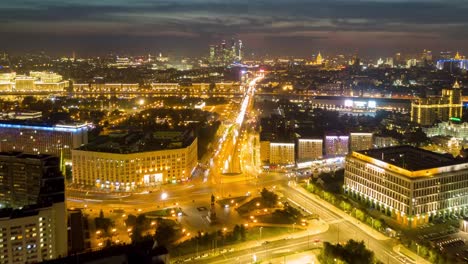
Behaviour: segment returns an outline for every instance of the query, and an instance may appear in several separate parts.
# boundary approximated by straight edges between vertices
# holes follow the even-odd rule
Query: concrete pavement
[[[316,195],[312,194],[303,188],[299,186],[296,186],[292,188],[294,188],[298,191],[309,197],[312,200],[319,203],[326,204],[328,209],[341,217],[347,221],[353,224],[364,232],[376,239],[379,240],[389,240],[390,238],[361,222],[348,214],[337,208],[333,205],[317,197]]]

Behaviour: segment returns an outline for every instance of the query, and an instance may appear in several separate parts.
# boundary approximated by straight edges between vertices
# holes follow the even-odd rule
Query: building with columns
[[[439,215],[459,214],[468,211],[468,162],[432,152],[409,146],[397,146],[378,149],[355,151],[348,155],[345,162],[345,175],[344,188],[346,193],[359,199],[367,201],[375,208],[393,216],[402,225],[413,227],[426,223],[433,217]]]

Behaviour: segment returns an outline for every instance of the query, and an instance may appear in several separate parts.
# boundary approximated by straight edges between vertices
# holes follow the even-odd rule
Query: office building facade
[[[16,75],[16,73],[5,73],[1,74],[0,79],[0,92],[64,92],[69,86],[69,82],[63,79],[61,75],[51,72],[44,72],[32,71],[27,75]]]
[[[298,139],[298,150],[297,157],[298,161],[308,161],[320,159],[323,157],[323,139],[307,139],[302,138]]]
[[[386,136],[374,136],[373,138],[373,142],[374,148],[381,148],[395,146],[399,145],[399,144],[398,140],[392,137]]]
[[[188,180],[192,175],[198,163],[197,150],[197,138],[194,138],[186,144],[175,147],[151,150],[115,151],[85,146],[79,149],[72,150],[73,174],[73,183],[86,186],[94,186],[105,189],[128,191],[140,187],[153,186],[164,183],[184,181]]]
[[[326,135],[325,138],[325,155],[328,157],[334,157],[347,155],[349,150],[349,136]]]
[[[409,146],[399,146],[353,152],[345,158],[345,191],[349,194],[369,202],[375,207],[392,215],[402,225],[413,227],[428,222],[431,217],[456,212],[460,213],[468,211],[468,162],[452,158],[432,152]]]
[[[65,160],[71,160],[71,150],[88,143],[88,131],[90,128],[90,124],[72,124],[68,125],[58,124],[53,125],[40,122],[33,122],[13,120],[12,121],[4,120],[0,122],[0,151],[16,151],[33,154],[48,154],[63,158]]]
[[[295,144],[293,143],[285,143],[271,142],[270,145],[270,152],[269,161],[270,165],[290,165],[295,164]]]
[[[464,141],[468,140],[468,123],[463,123],[459,124],[450,122],[442,122],[432,127],[423,128],[423,130],[426,134],[428,137],[441,136],[450,136],[455,138],[458,140],[464,140]]]
[[[355,151],[371,149],[373,146],[373,134],[371,133],[350,133],[350,146],[349,150],[351,151]]]
[[[0,154],[0,263],[35,263],[66,256],[68,251],[67,244],[67,222],[64,190],[64,179],[60,171],[60,165],[59,158],[48,155],[35,155],[9,152]]]
[[[55,203],[48,206],[28,206],[21,209],[4,209],[0,210],[0,263],[10,264],[11,263],[37,263],[66,256],[68,251],[67,244],[67,231],[65,209],[65,202],[60,203]]]

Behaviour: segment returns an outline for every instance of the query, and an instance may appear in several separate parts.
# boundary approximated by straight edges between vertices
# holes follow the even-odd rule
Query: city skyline
[[[17,0],[0,2],[0,253],[0,264],[42,263],[47,264],[80,263],[207,263],[344,263],[395,264],[414,263],[455,264],[468,263],[468,17],[468,0],[99,0]]]
[[[467,25],[468,18],[462,15],[468,11],[468,4],[461,1],[415,0],[406,1],[394,0],[342,1],[254,1],[241,1],[231,2],[202,0],[192,1],[166,1],[154,3],[145,0],[130,4],[123,1],[107,1],[96,3],[89,1],[43,1],[39,3],[24,0],[0,4],[0,14],[3,24],[0,31],[7,41],[2,44],[2,48],[11,53],[46,51],[55,55],[71,54],[73,50],[85,56],[104,54],[110,52],[127,52],[132,54],[165,51],[190,56],[206,56],[209,45],[233,37],[241,39],[246,43],[246,52],[261,55],[279,55],[306,56],[319,50],[329,53],[356,53],[364,55],[373,55],[379,53],[392,53],[400,50],[414,52],[422,48],[465,52],[464,48],[468,43]]]

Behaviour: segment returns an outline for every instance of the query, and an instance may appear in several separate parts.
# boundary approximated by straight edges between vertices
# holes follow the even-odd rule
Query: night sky
[[[426,48],[436,51],[446,49],[464,52],[468,51],[468,0],[291,0],[223,0],[100,0],[0,0],[0,49],[12,53],[43,51],[57,55],[70,55],[73,51],[82,56],[104,54],[110,52],[136,54],[155,53],[159,52],[183,55],[200,55],[208,53],[208,45],[233,37],[241,38],[249,51],[258,54],[306,56],[320,51],[327,52],[357,53],[365,55],[391,54],[397,51],[419,51]]]

